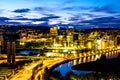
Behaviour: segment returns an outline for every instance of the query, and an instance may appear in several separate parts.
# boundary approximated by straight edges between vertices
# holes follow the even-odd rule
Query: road
[[[42,62],[43,62],[43,66],[40,68],[42,68],[41,71],[43,72],[46,67],[50,68],[51,67],[55,64],[59,62],[63,61],[63,59],[55,59],[57,60],[51,59],[47,59],[45,60],[41,61],[43,60],[36,61],[32,63],[31,63],[28,65],[24,66],[22,70],[20,70],[17,74],[13,75],[13,77],[9,80],[29,80],[30,79],[32,75],[32,71],[34,68],[36,66]]]
[[[26,80],[30,79],[30,78],[32,75],[32,70],[37,64],[41,63],[40,59],[39,61],[35,61],[29,64],[24,66],[23,69],[22,69],[17,73],[14,75],[13,76],[10,80]]]

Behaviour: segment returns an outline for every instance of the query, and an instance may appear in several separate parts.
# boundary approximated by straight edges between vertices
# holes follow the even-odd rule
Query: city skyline
[[[56,0],[35,0],[13,0],[9,2],[8,0],[1,0],[0,3],[0,24],[2,25],[6,24],[25,25],[35,25],[48,26],[52,26],[57,25],[65,27],[70,26],[74,26],[78,28],[93,28],[97,26],[98,27],[103,27],[101,28],[107,27],[114,28],[112,27],[119,28],[120,14],[120,5],[118,4],[120,1],[118,0],[83,0],[63,0],[65,1],[58,0],[54,1]]]

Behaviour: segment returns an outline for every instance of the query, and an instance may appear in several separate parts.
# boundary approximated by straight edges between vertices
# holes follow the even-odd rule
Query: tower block
[[[10,65],[14,65],[15,64],[15,60],[16,50],[16,43],[13,41],[8,41],[7,44],[7,64]]]

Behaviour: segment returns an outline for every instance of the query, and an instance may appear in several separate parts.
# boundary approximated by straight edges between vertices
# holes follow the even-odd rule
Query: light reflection
[[[90,62],[90,60],[91,56],[88,56],[88,62]]]
[[[70,60],[68,63],[68,68],[70,66],[71,62]]]
[[[77,59],[73,60],[73,64],[76,65],[77,64],[77,60],[75,60]]]
[[[82,58],[80,58],[78,63],[80,63],[78,64],[82,63]]]
[[[61,68],[62,66],[63,65],[58,66]]]
[[[99,59],[100,57],[101,56],[97,55],[95,56],[95,60]]]
[[[91,61],[94,61],[94,56],[95,55],[91,56]]]
[[[83,63],[87,62],[86,61],[86,57],[83,57]]]

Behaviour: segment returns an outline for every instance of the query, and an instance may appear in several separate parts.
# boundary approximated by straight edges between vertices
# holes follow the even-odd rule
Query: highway
[[[30,78],[32,75],[32,71],[34,67],[40,63],[41,63],[41,60],[37,61],[35,61],[27,65],[23,66],[23,69],[19,70],[19,72],[14,75],[13,76],[10,80],[26,80],[30,79]]]
[[[63,57],[62,59],[55,59],[57,60],[52,59],[48,59],[41,61],[43,60],[35,61],[27,65],[23,66],[23,69],[22,69],[17,73],[14,75],[13,76],[10,80],[29,80],[31,78],[32,74],[32,72],[35,66],[36,66],[42,62],[43,62],[43,66],[41,67],[41,71],[44,72],[44,70],[46,67],[50,68],[51,67],[55,64],[59,62],[63,61]],[[54,64],[53,65],[53,63],[54,63]]]

